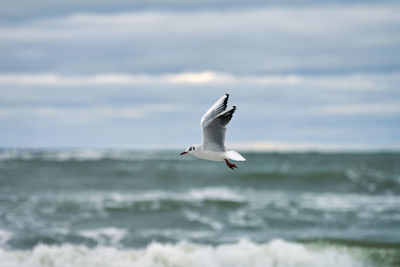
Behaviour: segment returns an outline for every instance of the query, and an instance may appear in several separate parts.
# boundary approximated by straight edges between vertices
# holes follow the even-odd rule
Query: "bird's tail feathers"
[[[235,151],[226,151],[226,155],[228,158],[229,159],[237,161],[246,161],[246,159],[241,155],[237,152]]]

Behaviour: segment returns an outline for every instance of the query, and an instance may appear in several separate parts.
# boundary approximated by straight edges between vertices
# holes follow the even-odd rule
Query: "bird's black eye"
[[[192,149],[192,147],[190,147],[189,150],[190,152]]]
[[[193,150],[195,150],[195,147],[193,147]]]

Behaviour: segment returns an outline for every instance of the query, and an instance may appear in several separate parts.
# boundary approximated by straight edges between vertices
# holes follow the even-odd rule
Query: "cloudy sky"
[[[281,1],[182,1],[178,0],[156,1],[101,1],[79,1],[22,0],[18,1],[3,1],[0,13],[0,147],[113,147],[136,148],[182,148],[201,141],[200,118],[212,103],[226,92],[231,93],[230,104],[239,106],[227,134],[227,143],[238,148],[267,149],[330,149],[347,150],[370,149],[400,149],[400,4],[396,1]]]

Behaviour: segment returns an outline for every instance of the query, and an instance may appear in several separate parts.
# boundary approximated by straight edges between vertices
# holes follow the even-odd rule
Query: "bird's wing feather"
[[[203,130],[203,149],[207,150],[218,151],[225,151],[225,144],[224,146],[225,140],[226,126],[232,118],[234,111],[235,113],[236,107],[234,106],[231,108],[223,111],[218,114],[214,117],[208,120],[204,123],[202,128]]]
[[[229,94],[225,94],[225,95],[218,99],[207,111],[202,117],[201,120],[201,127],[204,128],[204,127],[209,121],[213,119],[219,114],[224,111],[227,107],[227,103],[229,98]]]

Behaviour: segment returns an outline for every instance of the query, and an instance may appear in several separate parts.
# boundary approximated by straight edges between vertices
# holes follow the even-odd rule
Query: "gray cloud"
[[[2,9],[0,9],[0,13],[3,19],[12,21],[35,17],[60,15],[79,12],[95,12],[102,13],[113,12],[111,13],[139,10],[175,10],[186,11],[204,9],[212,9],[225,10],[234,8],[238,8],[270,6],[282,6],[337,5],[344,5],[364,4],[368,3],[372,4],[395,3],[395,0],[327,0],[323,1],[313,0],[272,0],[268,1],[260,0],[195,0],[191,1],[177,0],[116,0],[112,1],[104,0],[78,0],[62,1],[40,0],[35,1],[23,0],[2,2]]]
[[[213,70],[222,72],[239,73],[342,73],[358,71],[382,71],[399,69],[399,57],[400,40],[399,36],[400,20],[399,15],[400,5],[367,6],[300,7],[266,7],[254,9],[221,11],[198,11],[184,12],[170,11],[164,12],[158,11],[112,14],[73,14],[68,16],[34,20],[16,25],[7,25],[0,28],[1,49],[0,56],[0,72],[53,72],[74,74],[79,73],[120,72],[152,73]]]
[[[200,141],[201,137],[199,122],[202,113],[221,95],[227,92],[231,93],[231,104],[239,107],[229,127],[228,138],[229,143],[257,142],[290,143],[315,143],[322,144],[379,147],[390,147],[398,142],[400,94],[396,87],[400,78],[400,73],[339,75],[323,76],[318,75],[246,76],[213,73],[212,79],[198,81],[205,73],[185,73],[169,75],[149,75],[143,80],[128,79],[130,76],[114,74],[113,79],[100,79],[109,75],[84,76],[74,77],[58,75],[56,80],[42,80],[42,75],[30,75],[0,76],[0,131],[1,146],[23,145],[47,146],[91,146],[174,147]],[[122,77],[125,84],[114,77]],[[186,78],[177,81],[175,77]],[[30,79],[28,84],[26,78]]]

